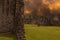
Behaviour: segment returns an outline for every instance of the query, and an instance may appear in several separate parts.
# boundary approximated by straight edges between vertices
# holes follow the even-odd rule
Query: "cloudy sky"
[[[49,7],[50,10],[56,10],[60,8],[60,0],[24,0],[24,5],[25,3],[24,8],[26,13],[29,13],[35,9],[39,9],[44,6],[45,6],[45,5]]]

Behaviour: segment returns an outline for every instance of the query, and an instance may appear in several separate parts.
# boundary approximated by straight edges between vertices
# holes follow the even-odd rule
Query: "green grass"
[[[15,35],[10,34],[6,35],[4,34],[0,34],[0,40],[16,40],[16,39]]]
[[[26,40],[60,40],[60,27],[54,27],[56,26],[52,27],[49,26],[45,27],[47,26],[43,27],[43,26],[38,27],[37,25],[29,24],[30,25],[26,24],[25,23],[25,28]],[[0,33],[0,40],[15,40],[16,39],[14,35],[1,35]]]
[[[60,27],[54,27],[46,26],[48,27],[44,26],[46,27],[40,26],[42,27],[37,27],[37,25],[25,25],[26,38],[28,40],[60,40]]]

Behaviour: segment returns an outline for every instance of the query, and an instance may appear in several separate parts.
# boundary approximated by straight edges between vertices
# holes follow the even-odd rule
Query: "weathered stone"
[[[23,23],[23,19],[22,18],[24,5],[22,4],[24,4],[23,1],[24,0],[0,0],[0,33],[10,34],[8,33],[13,34],[13,33],[16,34],[17,40],[25,40],[25,35]]]

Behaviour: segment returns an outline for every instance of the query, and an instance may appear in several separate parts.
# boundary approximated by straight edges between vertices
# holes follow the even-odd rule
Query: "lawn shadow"
[[[16,36],[13,34],[0,34],[0,40],[16,40]]]

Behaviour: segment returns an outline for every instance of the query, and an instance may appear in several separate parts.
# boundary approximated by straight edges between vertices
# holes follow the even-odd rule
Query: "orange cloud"
[[[27,9],[25,9],[24,12],[24,14],[31,14],[31,11]]]

